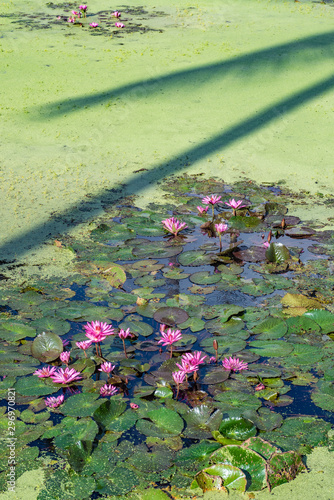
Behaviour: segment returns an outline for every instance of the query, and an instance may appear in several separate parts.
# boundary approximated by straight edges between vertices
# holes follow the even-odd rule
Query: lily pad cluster
[[[322,232],[288,214],[286,203],[290,196],[278,190],[247,183],[227,186],[220,182],[186,176],[167,186],[172,202],[142,210],[124,201],[110,207],[83,241],[64,235],[58,252],[72,252],[75,257],[75,269],[71,278],[42,280],[37,277],[21,286],[2,282],[0,292],[0,390],[4,399],[9,387],[16,390],[16,432],[18,453],[28,458],[17,466],[18,474],[42,466],[46,469],[46,482],[37,499],[56,499],[124,496],[137,494],[142,498],[152,493],[152,482],[176,497],[186,495],[184,488],[250,491],[276,487],[305,469],[301,457],[315,446],[328,444],[328,433],[333,425],[334,395],[334,311],[331,299],[334,281],[330,248],[333,238],[331,231]],[[204,360],[196,376],[190,375],[177,385],[173,376],[183,357],[199,351]],[[100,351],[92,344],[79,348],[87,340],[84,325],[98,321],[112,326],[115,332],[103,339]],[[81,375],[67,384],[56,383],[52,378],[33,375],[36,370],[59,370],[65,368]],[[161,346],[161,325],[180,332],[171,351]],[[175,236],[167,234],[162,221],[173,217],[186,225]],[[217,192],[212,213],[198,210],[201,200]],[[0,479],[5,489],[6,451],[4,447],[0,453]],[[46,396],[62,399],[52,408],[45,405]],[[226,224],[228,228],[219,238],[214,224]],[[6,409],[2,407],[0,426],[7,427]],[[232,199],[243,200],[234,213],[229,204]],[[100,390],[107,384],[118,390],[107,393]],[[238,359],[238,364],[221,363],[228,358]],[[46,454],[33,444],[37,441],[46,447]],[[49,465],[50,460],[59,464],[57,471]],[[107,363],[114,368],[104,371],[101,367]],[[132,333],[123,338],[118,335],[120,331]],[[242,365],[242,370],[227,369]],[[61,487],[66,474],[66,487]]]

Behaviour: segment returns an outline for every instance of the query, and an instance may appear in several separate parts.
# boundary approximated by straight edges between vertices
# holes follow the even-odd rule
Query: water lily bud
[[[218,349],[218,343],[216,339],[214,339],[213,342],[213,347],[215,350],[216,352]]]

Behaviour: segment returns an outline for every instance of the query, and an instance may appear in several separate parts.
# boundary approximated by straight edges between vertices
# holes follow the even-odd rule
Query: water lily
[[[105,385],[100,388],[100,394],[103,396],[111,396],[115,395],[118,391],[118,388],[112,385],[105,384]]]
[[[130,408],[136,410],[139,408],[139,405],[135,403],[130,403]]]
[[[221,196],[213,195],[209,196],[207,196],[202,199],[202,203],[206,205],[211,205],[212,209],[212,221],[214,218],[214,205],[220,202]]]
[[[225,370],[230,370],[234,372],[238,371],[247,370],[248,368],[248,363],[242,361],[238,358],[234,358],[230,357],[231,358],[224,358],[222,362],[223,366]]]
[[[97,355],[102,355],[100,346],[100,342],[104,340],[109,335],[114,335],[114,330],[112,326],[108,324],[97,321],[89,323],[83,327],[85,329],[86,335],[91,341],[96,343],[99,347],[99,352],[96,344],[96,351]]]
[[[63,384],[67,384],[72,382],[78,380],[82,379],[81,373],[75,370],[74,368],[70,369],[67,366],[65,369],[59,368],[55,373],[51,375],[53,382]]]
[[[229,202],[225,202],[226,205],[230,206],[233,210],[233,214],[235,217],[236,213],[236,210],[239,208],[243,208],[247,206],[243,204],[243,200],[236,200],[233,198],[234,199],[229,199]]]
[[[117,18],[121,17],[121,13],[118,11],[114,11],[111,15]]]
[[[83,17],[86,17],[86,13],[88,8],[87,5],[80,5],[79,8],[80,11],[82,11]]]
[[[172,344],[182,339],[182,335],[180,330],[173,330],[169,329],[165,332],[165,327],[162,331],[161,328],[163,326],[167,326],[165,325],[161,325],[160,330],[160,334],[161,332],[162,339],[158,341],[158,343],[162,343],[163,346],[170,345],[170,358],[172,358]]]
[[[207,212],[209,208],[209,206],[204,207],[198,206],[197,205],[197,209],[202,216],[203,213],[207,213]]]
[[[86,350],[89,349],[89,348],[93,342],[92,340],[88,340],[86,341],[76,342],[77,347],[83,350],[84,350],[85,357],[87,358]]]
[[[98,27],[98,23],[94,22],[93,22],[88,25],[92,28],[97,28]]]
[[[126,359],[127,357],[127,355],[125,343],[125,339],[129,337],[131,338],[133,336],[130,332],[130,328],[129,328],[125,330],[124,329],[120,329],[118,336],[122,339],[124,352]]]
[[[177,363],[176,364],[177,367],[182,371],[186,373],[191,373],[195,372],[199,369],[199,365],[202,364],[207,357],[206,355],[202,357],[202,353],[201,351],[197,351],[193,354],[189,353],[184,354],[181,358],[181,365]]]
[[[47,407],[56,408],[61,405],[64,401],[64,395],[61,395],[57,397],[49,397],[44,400],[45,404]]]
[[[69,17],[68,20],[69,23],[75,23],[75,18],[73,17]]]
[[[126,26],[124,24],[120,22],[116,22],[115,25],[117,28],[123,28]]]
[[[110,373],[114,370],[115,366],[114,364],[113,366],[111,362],[105,362],[103,363],[102,363],[99,369],[97,370],[108,374]]]
[[[222,249],[222,243],[221,238],[223,233],[228,229],[228,225],[224,223],[218,223],[220,224],[215,224],[215,228],[217,233],[218,233],[220,244],[220,252]]]
[[[264,389],[265,389],[265,385],[263,383],[259,383],[255,388],[255,391],[260,391]]]
[[[178,221],[176,218],[172,217],[162,221],[163,226],[164,224],[164,229],[171,233],[175,236],[177,236],[178,232],[188,227],[185,223]]]
[[[60,359],[64,364],[68,365],[68,364],[70,357],[70,352],[65,352],[67,351],[60,353]]]
[[[46,366],[48,367],[43,367],[42,369],[38,369],[32,374],[37,376],[40,378],[47,378],[54,374],[57,369],[55,366],[49,367],[51,366]]]
[[[177,390],[176,394],[175,399],[178,399],[180,384],[182,384],[186,378],[186,373],[182,371],[172,372],[172,376],[176,385],[177,385]]]

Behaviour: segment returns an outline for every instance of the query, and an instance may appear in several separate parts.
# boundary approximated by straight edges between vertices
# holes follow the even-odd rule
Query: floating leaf
[[[286,356],[291,353],[293,349],[293,345],[284,341],[280,341],[278,340],[274,342],[257,340],[250,343],[250,350],[262,356],[269,357],[279,357]]]
[[[246,449],[250,449],[256,452],[262,456],[263,458],[268,459],[272,456],[273,453],[278,451],[278,448],[274,446],[268,442],[258,436],[256,437],[252,437],[246,440],[242,445],[242,447]]]
[[[229,356],[243,350],[247,345],[245,341],[236,339],[232,337],[228,336],[224,337],[216,337],[218,344],[218,356]],[[213,346],[213,338],[207,338],[202,341],[200,345],[203,350],[210,354],[215,354],[215,350]]]
[[[263,489],[266,485],[266,460],[257,453],[249,449],[245,449],[240,446],[234,445],[230,445],[220,448],[211,455],[211,460],[215,463],[223,463],[232,465],[240,469],[248,474],[249,482],[247,489],[249,492]]]
[[[96,401],[100,394],[88,393],[81,393],[73,395],[65,401],[62,407],[62,414],[69,416],[83,417],[92,416],[98,407],[106,400],[100,399]]]
[[[220,318],[209,321],[205,323],[205,326],[208,331],[223,335],[233,334],[238,332],[244,328],[245,324],[241,318],[232,316],[227,322],[224,317],[222,320]]]
[[[136,333],[134,334],[145,336],[145,337],[150,336],[153,332],[154,331],[152,326],[142,321],[131,321],[127,320],[119,324],[119,328],[125,329],[130,328],[131,333]]]
[[[39,331],[46,332],[51,332],[57,335],[63,335],[69,332],[71,327],[70,323],[68,322],[52,316],[45,316],[42,318],[38,319],[31,322],[31,325]]]
[[[310,310],[305,313],[304,316],[311,319],[317,323],[321,328],[321,332],[322,334],[326,334],[334,332],[334,314],[328,311],[324,310],[314,309],[316,310]]]
[[[222,414],[220,410],[213,411],[212,408],[205,405],[200,405],[202,406],[197,406],[188,410],[184,416],[187,426],[184,432],[185,436],[195,439],[205,439],[211,437],[211,432],[218,429],[222,418]]]
[[[268,261],[274,263],[281,264],[289,260],[290,258],[290,253],[286,246],[281,243],[270,243],[270,245],[267,249],[265,255]]]
[[[289,334],[299,334],[312,333],[316,333],[320,332],[320,327],[314,320],[304,315],[303,316],[291,317],[286,320],[287,325]]]
[[[218,406],[223,412],[227,412],[231,410],[239,409],[243,411],[250,409],[257,410],[261,406],[261,402],[258,398],[253,395],[231,390],[230,390],[215,395],[216,406]]]
[[[273,412],[268,408],[259,408],[257,411],[253,410],[246,410],[243,412],[243,416],[253,422],[259,430],[268,431],[272,430],[280,426],[283,422],[283,418],[281,414]],[[263,455],[257,448],[255,451],[259,452]]]
[[[299,294],[286,293],[284,297],[281,299],[281,303],[286,307],[300,307],[308,309],[324,309],[324,307],[318,300],[307,297],[305,295]]]
[[[245,232],[249,232],[253,229],[258,227],[261,223],[261,220],[257,217],[251,216],[247,216],[249,217],[244,216],[236,215],[238,216],[234,216],[230,217],[229,221],[229,225],[231,229],[241,230]]]
[[[294,451],[290,451],[283,453],[274,453],[270,459],[267,467],[268,483],[269,491],[275,487],[288,482],[294,479],[301,472],[306,472],[307,470],[305,466],[302,461],[302,457]]]
[[[136,426],[138,431],[142,433],[147,436],[160,437],[178,436],[182,432],[184,425],[182,418],[174,411],[164,407],[159,408],[161,409],[149,411],[146,416],[152,421],[142,420],[138,420]]]
[[[34,376],[31,377],[19,378],[15,384],[15,388],[18,394],[25,396],[42,396],[58,392],[59,387],[49,386],[45,384],[44,380]]]
[[[210,274],[210,272],[206,271],[201,271],[191,275],[189,279],[191,282],[200,285],[208,285],[213,284],[218,282],[221,278],[220,274]]]
[[[225,491],[234,490],[238,491],[242,493],[246,490],[247,480],[245,474],[237,467],[231,465],[225,464],[217,464],[203,470],[196,476],[196,480],[199,486],[205,491],[212,489],[217,489]],[[220,482],[216,480],[214,488],[208,487],[210,477],[214,478],[215,477],[221,478],[224,481]],[[205,481],[203,476],[207,476]]]
[[[182,465],[183,463],[188,461],[192,463],[196,461],[200,462],[207,459],[211,454],[214,451],[221,447],[220,443],[215,442],[202,440],[200,443],[193,444],[187,448],[184,448],[178,452],[175,458],[175,464]]]
[[[61,434],[55,438],[55,445],[60,448],[66,449],[74,445],[79,441],[89,441],[93,442],[95,437],[99,431],[97,424],[91,418],[87,417],[78,420],[72,419],[72,423],[67,432]]]
[[[333,412],[334,410],[334,386],[333,382],[327,382],[321,381],[316,388],[319,390],[312,391],[311,398],[315,405],[325,410]]]
[[[287,326],[286,322],[279,318],[269,317],[254,327],[252,330],[254,334],[261,334],[263,335],[256,337],[261,340],[276,339],[282,337],[286,334],[287,330]]]
[[[178,323],[178,328],[182,329],[186,329],[189,328],[193,332],[198,332],[204,329],[205,322],[199,318],[193,317],[189,318],[188,319],[188,320],[183,323]]]
[[[189,317],[186,311],[182,309],[175,307],[163,307],[154,313],[154,319],[159,323],[165,324],[172,327],[179,324],[184,323]]]
[[[7,341],[14,342],[23,338],[30,337],[35,337],[36,333],[36,329],[28,325],[13,321],[8,322],[0,322],[0,338]]]
[[[229,439],[241,441],[244,441],[249,438],[255,436],[257,432],[256,428],[253,423],[246,419],[242,417],[228,417],[223,419],[222,423],[220,424],[219,431],[221,435]]]
[[[181,254],[178,258],[179,263],[184,266],[197,266],[206,265],[211,263],[211,256],[202,251],[198,250],[192,250],[190,251],[186,251]]]
[[[43,362],[47,363],[54,360],[58,358],[60,354],[63,350],[63,346],[62,341],[59,336],[51,332],[44,332],[38,335],[33,342],[31,348],[31,352],[33,356]]]

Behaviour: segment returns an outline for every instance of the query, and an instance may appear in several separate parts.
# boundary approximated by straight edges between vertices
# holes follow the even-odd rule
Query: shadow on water
[[[226,147],[259,130],[278,119],[297,109],[303,105],[327,92],[334,87],[334,75],[297,91],[293,94],[278,101],[229,128],[218,133],[207,140],[165,161],[159,163],[152,167],[150,171],[130,176],[124,185],[119,188],[104,190],[87,200],[83,200],[79,203],[51,217],[49,221],[28,230],[20,236],[12,239],[0,247],[0,253],[7,259],[24,255],[28,248],[36,247],[70,228],[74,227],[78,224],[92,219],[92,208],[101,209],[101,203],[112,204],[126,195],[132,195],[137,194],[149,184],[156,183],[166,176],[175,174],[198,161]],[[304,59],[304,63],[309,63],[312,58],[330,58],[334,44],[334,31],[326,34],[309,37],[303,40],[293,42],[256,52],[228,61],[171,74],[159,79],[147,80],[91,96],[83,96],[69,101],[57,102],[39,109],[44,112],[48,111],[50,118],[73,110],[68,108],[84,102],[86,106],[98,104],[107,99],[135,91],[141,94],[140,89],[142,85],[147,93],[155,93],[157,85],[180,85],[180,82],[193,82],[197,78],[207,79],[224,75],[226,71],[237,68],[249,71],[270,65],[276,70],[283,66],[284,62],[291,59],[297,51],[304,51],[304,55],[298,57],[298,62]],[[61,109],[57,108],[62,103]]]

